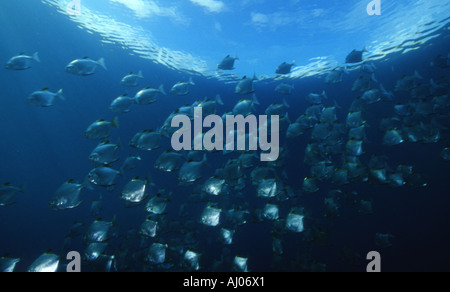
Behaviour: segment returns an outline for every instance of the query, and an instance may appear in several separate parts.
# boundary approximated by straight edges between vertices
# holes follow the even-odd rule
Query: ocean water
[[[394,106],[407,103],[434,105],[433,98],[449,95],[450,69],[430,65],[439,55],[447,57],[450,52],[449,24],[450,6],[444,1],[407,1],[401,5],[385,4],[382,16],[368,16],[364,8],[370,1],[359,1],[343,6],[316,1],[305,14],[304,22],[294,21],[295,17],[269,3],[247,4],[226,3],[218,8],[204,8],[180,1],[129,1],[127,6],[121,1],[82,1],[81,16],[68,16],[65,9],[69,1],[3,0],[0,4],[0,57],[5,62],[22,52],[28,55],[38,52],[41,62],[24,71],[0,70],[1,91],[0,96],[0,184],[8,182],[15,186],[23,186],[25,192],[17,194],[14,205],[0,207],[0,256],[20,258],[15,271],[26,271],[37,258],[48,250],[60,256],[59,272],[64,270],[68,251],[86,252],[86,243],[80,235],[70,236],[73,222],[83,222],[82,234],[99,217],[108,221],[117,219],[117,234],[109,240],[104,255],[114,256],[114,267],[109,269],[99,261],[82,261],[82,271],[191,271],[182,261],[185,252],[190,249],[200,254],[200,271],[232,271],[235,256],[248,257],[248,270],[253,272],[342,271],[366,271],[368,251],[377,251],[381,254],[383,271],[448,271],[450,231],[449,163],[440,154],[449,145],[450,107],[448,96],[442,108],[421,114],[417,111],[408,118],[395,113]],[[216,107],[218,116],[228,112],[244,97],[233,92],[242,76],[259,76],[254,85],[259,102],[253,114],[262,116],[272,103],[281,104],[285,98],[291,107],[287,110],[292,123],[310,107],[306,97],[311,93],[326,91],[328,98],[322,104],[328,108],[338,104],[336,124],[345,123],[352,104],[363,92],[351,91],[356,79],[370,74],[360,72],[360,65],[349,65],[341,83],[329,84],[324,81],[331,69],[343,65],[348,52],[366,47],[365,60],[376,66],[374,87],[382,86],[395,94],[391,101],[381,101],[368,105],[363,112],[367,138],[363,144],[363,153],[359,158],[368,173],[344,185],[335,185],[330,178],[318,181],[318,192],[308,193],[303,188],[305,177],[311,177],[311,165],[305,162],[306,145],[313,142],[316,150],[327,141],[312,141],[312,128],[293,139],[286,138],[287,125],[281,126],[280,145],[285,151],[274,168],[279,182],[293,190],[293,195],[266,199],[257,197],[250,173],[253,168],[243,170],[245,187],[222,196],[195,196],[196,189],[232,159],[237,159],[241,153],[207,153],[208,163],[202,169],[202,179],[189,186],[179,186],[178,172],[162,173],[154,169],[155,160],[167,149],[171,149],[170,139],[162,138],[159,150],[140,151],[129,146],[129,142],[138,131],[160,128],[170,114],[180,107],[220,95],[225,105]],[[70,179],[82,183],[95,165],[87,158],[100,141],[87,140],[83,134],[91,123],[99,119],[110,121],[118,115],[120,127],[111,129],[109,141],[121,144],[117,161],[110,167],[118,169],[130,154],[142,157],[136,168],[119,177],[114,188],[95,187],[81,191],[82,204],[75,209],[56,211],[49,209],[49,202],[60,186]],[[128,209],[119,197],[125,185],[134,177],[151,178],[150,198],[162,189],[173,194],[164,215],[149,215],[142,205]],[[133,105],[129,113],[117,115],[108,110],[112,100],[125,93],[131,96],[144,87],[164,85],[167,92],[178,81],[195,81],[187,96],[158,96],[156,103],[145,106]],[[370,161],[375,155],[387,162],[387,171],[393,173],[399,165],[413,166],[413,172],[401,188],[377,182],[370,175]],[[429,91],[418,99],[411,98],[411,90],[393,92],[398,80],[413,75],[415,70],[423,77],[414,84],[430,85],[431,79],[443,88],[439,92]],[[72,61],[86,56],[96,60],[104,57],[108,71],[98,68],[93,76],[81,77],[66,73],[64,67]],[[53,107],[44,108],[27,105],[24,100],[33,92],[42,88],[64,89],[65,101],[56,100]],[[384,145],[380,122],[387,117],[400,122],[405,142],[395,146]],[[407,126],[428,125],[427,131],[439,130],[439,140],[429,143],[407,141]],[[347,128],[339,137],[335,153],[324,156],[334,170],[342,167],[349,135]],[[290,232],[283,228],[288,215],[294,207],[303,209],[305,230],[301,233]],[[200,222],[202,211],[210,202],[222,209],[221,224],[215,227],[205,226]],[[165,264],[153,264],[145,260],[150,247],[154,242],[168,244]],[[143,239],[137,232],[148,216],[161,224],[156,239]],[[280,217],[278,221],[255,220],[256,213],[268,203],[278,204]],[[216,70],[217,65],[226,54],[239,55],[235,70],[223,73]],[[144,77],[136,88],[124,88],[119,82],[127,73],[143,71]],[[236,226],[225,216],[228,210],[247,210],[246,224]],[[289,76],[274,75],[277,65],[295,60],[297,65]],[[225,245],[218,240],[221,227],[235,230],[233,245]],[[296,88],[290,96],[282,96],[273,90],[283,82],[293,84]],[[333,199],[339,212],[331,214],[325,203],[331,191],[340,191]],[[101,197],[103,209],[97,217],[90,214],[91,202]],[[375,234],[390,234],[391,246],[379,246]],[[361,201],[372,201],[373,214],[360,213]],[[249,20],[230,21],[232,9]],[[280,239],[283,249],[282,254],[273,250],[274,238]],[[301,4],[294,0],[290,5],[300,12]],[[272,164],[257,162],[263,168]]]

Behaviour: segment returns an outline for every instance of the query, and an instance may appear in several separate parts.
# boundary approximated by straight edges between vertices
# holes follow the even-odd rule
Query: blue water
[[[117,169],[129,154],[142,156],[140,167],[119,178],[113,191],[98,187],[82,192],[84,203],[78,208],[58,212],[48,209],[48,202],[63,182],[73,178],[81,183],[94,166],[87,158],[98,143],[84,138],[83,133],[90,124],[98,119],[111,120],[116,116],[107,109],[113,99],[124,93],[134,94],[135,90],[122,87],[119,80],[129,72],[143,70],[145,79],[139,82],[143,87],[149,85],[156,88],[163,83],[167,89],[180,80],[187,81],[192,75],[142,58],[115,44],[102,43],[103,38],[97,33],[89,34],[52,7],[37,1],[6,1],[0,3],[0,59],[5,61],[21,52],[31,54],[38,51],[42,62],[25,71],[0,70],[1,91],[0,96],[0,183],[9,182],[14,185],[25,185],[25,193],[17,196],[15,205],[0,208],[0,253],[22,258],[16,270],[24,271],[44,252],[50,249],[57,254],[62,253],[61,263],[65,264],[63,243],[74,221],[83,222],[88,226],[95,218],[90,215],[91,201],[103,196],[102,219],[111,220],[116,214],[120,230],[119,236],[111,241],[105,254],[118,256],[126,250],[121,244],[129,229],[137,229],[148,216],[142,206],[126,210],[118,194],[133,177],[150,175],[156,185],[152,190],[152,196],[160,188],[174,193],[165,219],[184,224],[188,222],[179,218],[180,206],[186,203],[195,186],[178,187],[177,174],[161,174],[152,167],[160,153],[171,147],[169,139],[163,139],[159,150],[144,152],[129,148],[128,143],[137,132],[146,129],[158,129],[172,112],[180,106],[220,94],[225,104],[218,108],[218,115],[230,111],[242,97],[234,94],[235,82],[227,83],[209,76],[193,75],[196,85],[191,88],[191,93],[184,97],[159,97],[157,103],[147,106],[134,106],[131,112],[120,116],[120,127],[111,131],[110,141],[122,141]],[[277,174],[287,173],[285,184],[289,185],[300,195],[280,204],[280,217],[284,220],[293,206],[303,206],[306,211],[305,226],[307,230],[302,234],[290,233],[277,236],[283,241],[284,256],[275,256],[272,250],[273,222],[253,223],[250,215],[247,224],[237,227],[233,246],[224,246],[216,240],[221,226],[210,228],[199,224],[200,215],[207,202],[187,204],[188,218],[192,223],[187,227],[196,234],[196,245],[185,247],[201,252],[201,271],[212,271],[215,260],[224,259],[223,271],[231,271],[231,260],[238,254],[248,258],[249,271],[308,271],[315,262],[326,264],[326,271],[365,271],[367,252],[377,249],[382,255],[384,271],[449,271],[450,221],[448,187],[449,163],[440,158],[440,151],[449,144],[449,130],[442,130],[440,142],[433,144],[407,143],[391,147],[382,145],[383,133],[377,130],[381,117],[394,116],[393,105],[409,99],[408,93],[396,93],[393,103],[381,102],[370,106],[364,117],[369,126],[362,161],[366,166],[372,155],[387,156],[391,169],[400,164],[413,165],[415,171],[425,178],[428,187],[407,186],[400,188],[358,182],[339,188],[327,182],[320,183],[320,191],[311,195],[301,192],[303,179],[309,175],[309,166],[303,163],[306,146],[310,139],[310,130],[298,138],[290,140],[281,135],[281,145],[289,151],[283,167],[277,168]],[[418,70],[425,80],[450,77],[450,70],[430,67],[430,63],[438,54],[447,55],[450,47],[449,28],[448,24],[438,31],[439,37],[406,54],[393,54],[375,62],[377,80],[392,92],[397,80]],[[333,106],[333,99],[339,104],[338,119],[344,123],[349,108],[357,93],[351,91],[352,84],[360,75],[359,71],[351,71],[339,85],[325,84],[325,75],[290,79],[296,89],[293,95],[286,97],[290,105],[289,114],[293,120],[305,112],[308,104],[305,98],[310,92],[326,91],[329,97],[325,105]],[[357,200],[372,200],[374,207],[374,215],[359,214],[357,206],[340,201],[339,218],[324,218],[324,199],[328,192],[337,188],[345,193],[358,192]],[[96,59],[104,57],[109,71],[98,69],[94,76],[78,77],[67,74],[63,68],[71,61],[86,56]],[[251,170],[247,170],[247,186],[242,192],[245,198],[217,199],[225,211],[236,205],[244,205],[250,212],[264,207],[267,201],[256,197],[256,191],[249,178]],[[119,271],[166,270],[144,263],[139,237],[129,247],[124,261],[116,263]],[[66,101],[58,101],[52,108],[35,108],[25,104],[25,98],[39,88],[49,88],[54,92],[63,87]],[[274,88],[281,82],[270,78],[254,84],[260,104],[255,114],[262,114],[271,103],[282,103],[282,98],[274,94]],[[230,159],[239,157],[237,152],[225,157],[220,153],[212,153],[207,155],[209,163],[203,170],[203,182]],[[382,248],[375,246],[375,233],[393,234],[392,247]],[[181,256],[170,250],[167,262],[175,264],[170,270],[184,270],[178,266]],[[320,228],[326,235],[328,240],[308,240],[307,234]],[[84,246],[81,237],[72,238],[71,250],[83,252]],[[185,236],[176,231],[160,234],[159,242]],[[343,259],[346,248],[350,249],[351,259]],[[92,270],[91,264],[84,263],[84,270]],[[443,126],[449,126],[448,112]],[[154,242],[148,240],[144,247]],[[365,44],[354,44],[358,48]]]

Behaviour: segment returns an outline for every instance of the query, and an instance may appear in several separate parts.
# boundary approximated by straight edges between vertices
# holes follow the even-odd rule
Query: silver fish
[[[105,141],[98,145],[93,151],[89,157],[89,161],[90,160],[95,163],[103,165],[108,165],[118,161],[118,158],[116,157],[116,153],[120,146],[116,144],[111,144],[107,141]]]
[[[28,56],[24,54],[23,53],[10,59],[5,65],[5,69],[10,70],[24,70],[28,69],[32,67],[33,62],[38,62],[38,63],[42,62],[40,61],[38,53],[37,52],[32,56]]]
[[[72,209],[78,207],[82,202],[80,195],[82,190],[86,186],[83,184],[76,184],[73,180],[69,180],[60,187],[56,192],[54,196],[50,201],[49,208],[53,210],[61,210]]]
[[[138,74],[133,74],[132,72],[126,76],[121,80],[121,85],[127,87],[137,87],[139,79],[143,79],[144,78],[142,72],[140,70]]]
[[[34,272],[52,273],[57,272],[59,265],[59,263],[60,259],[58,255],[53,254],[49,252],[46,252],[37,259],[32,263],[27,272],[31,272],[36,273]]]
[[[102,67],[105,70],[107,70],[104,59],[102,58],[97,61],[92,60],[87,57],[86,57],[82,59],[78,59],[73,61],[67,65],[65,69],[67,73],[68,73],[79,76],[89,76],[95,74],[95,72],[98,66]]]
[[[115,185],[115,181],[120,172],[111,168],[107,167],[99,167],[94,169],[89,173],[88,178],[91,183],[95,185],[106,187],[110,187]]]
[[[50,107],[54,105],[55,98],[64,101],[65,99],[63,95],[63,91],[61,88],[57,93],[53,93],[51,92],[46,88],[39,91],[37,91],[31,94],[26,100],[26,104],[35,106],[40,107]]]
[[[135,97],[135,103],[139,105],[148,105],[156,102],[156,98],[157,94],[160,94],[167,95],[164,89],[164,85],[162,83],[158,89],[154,89],[150,87],[147,87],[138,92]]]
[[[171,95],[180,96],[184,96],[189,94],[189,86],[194,86],[195,84],[192,79],[191,77],[188,82],[181,82],[181,81],[173,86],[170,92]]]
[[[102,119],[95,122],[88,127],[84,134],[86,138],[90,139],[95,140],[103,139],[109,137],[109,134],[111,127],[119,128],[118,117],[115,117],[112,122],[109,122]]]
[[[133,104],[135,104],[135,98],[131,98],[125,94],[117,98],[112,102],[110,106],[110,110],[115,113],[126,113],[130,112],[130,109]]]

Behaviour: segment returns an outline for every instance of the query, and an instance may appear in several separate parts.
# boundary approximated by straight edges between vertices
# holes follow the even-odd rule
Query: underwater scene
[[[428,272],[449,271],[450,247],[450,1],[442,0],[265,1],[261,0],[1,0],[0,5],[0,85],[0,272],[367,272]]]

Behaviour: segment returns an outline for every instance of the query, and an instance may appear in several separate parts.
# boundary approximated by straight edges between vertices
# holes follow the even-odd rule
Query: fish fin
[[[216,100],[215,98],[216,103],[223,106],[224,104],[221,98],[220,94],[219,94],[217,95],[216,96]]]
[[[65,97],[63,95],[63,89],[61,89],[57,92],[56,97],[58,97],[60,100],[65,101]]]
[[[377,78],[376,80],[375,74],[372,74],[371,76],[371,80],[376,83],[378,83]]]
[[[94,189],[92,185],[89,180],[89,178],[90,177],[86,176],[82,184],[83,187],[88,189],[89,190],[93,191]]]
[[[419,71],[415,70],[414,75],[415,78],[420,79],[425,79],[417,72]]]
[[[260,105],[260,103],[257,98],[255,94],[253,94],[252,101],[254,105]]]
[[[107,71],[107,67],[106,67],[104,58],[102,58],[97,61],[98,65],[100,65],[103,69]]]
[[[283,100],[283,104],[286,108],[290,108],[290,106],[284,98]]]
[[[190,77],[189,82],[190,85],[194,86],[195,84],[193,81],[192,77]]]
[[[142,71],[138,71],[140,72],[137,74],[137,77],[142,78],[144,78],[143,75]]]
[[[119,128],[119,121],[117,116],[113,119],[112,124],[112,126],[116,128]]]
[[[291,123],[291,121],[289,117],[289,113],[287,111],[284,117],[287,121],[290,125]]]
[[[34,60],[39,63],[41,63],[38,52],[35,52],[32,57],[33,59]]]
[[[159,90],[163,95],[167,96],[167,92],[166,94],[164,87],[164,84],[162,84],[159,86]]]

